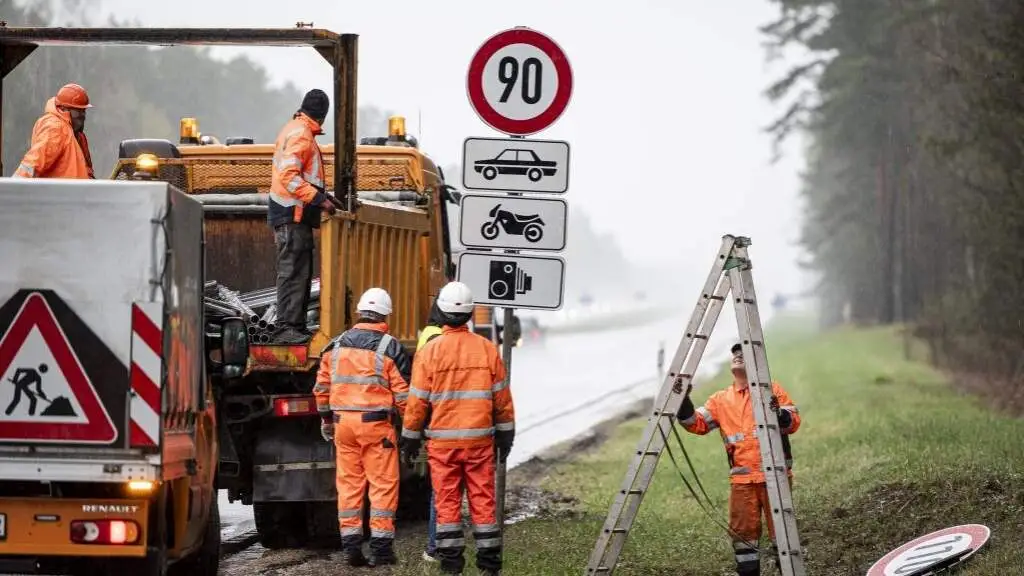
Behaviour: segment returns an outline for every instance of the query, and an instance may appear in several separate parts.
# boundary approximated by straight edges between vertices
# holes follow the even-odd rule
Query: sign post
[[[564,300],[565,260],[556,254],[566,247],[568,207],[566,200],[534,197],[529,194],[565,194],[568,188],[570,152],[569,142],[524,138],[550,126],[563,114],[571,98],[573,85],[572,69],[564,52],[549,36],[523,26],[499,32],[486,40],[472,57],[467,76],[467,95],[473,109],[485,124],[511,138],[466,138],[463,148],[462,179],[464,189],[490,193],[464,195],[460,203],[460,240],[468,249],[460,255],[457,267],[458,279],[471,288],[475,303],[504,308],[502,354],[506,369],[506,386],[511,383],[514,308],[559,310]],[[496,469],[497,522],[502,527],[504,518],[506,454],[501,454]],[[544,255],[522,254],[523,250],[549,253]]]

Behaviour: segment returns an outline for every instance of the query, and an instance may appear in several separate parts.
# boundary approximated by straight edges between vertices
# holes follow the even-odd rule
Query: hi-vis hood
[[[56,103],[56,97],[51,97],[47,102],[44,110],[46,114],[55,116],[66,124],[70,128],[72,127],[70,113],[66,111],[58,109]]]

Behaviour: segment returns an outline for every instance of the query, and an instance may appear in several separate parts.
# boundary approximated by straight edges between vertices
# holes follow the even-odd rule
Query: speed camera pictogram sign
[[[471,104],[481,120],[494,129],[510,135],[524,136],[536,133],[552,125],[566,109],[572,95],[573,81],[572,71],[565,53],[550,37],[529,28],[519,27],[500,32],[486,40],[472,58],[467,75],[467,92]]]

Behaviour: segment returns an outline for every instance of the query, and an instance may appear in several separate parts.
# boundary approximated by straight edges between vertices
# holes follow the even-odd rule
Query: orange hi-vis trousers
[[[775,536],[770,503],[765,482],[755,483],[732,484],[729,499],[729,524],[733,535],[733,545],[738,574],[742,576],[760,574],[760,555],[758,551],[758,544],[762,534],[762,515],[765,517],[769,536],[774,546]]]
[[[394,521],[398,503],[399,481],[399,462],[395,431],[387,412],[352,412],[335,412],[336,480],[339,522],[343,548],[349,549],[361,547],[363,534],[362,525],[362,509],[367,482],[369,483],[371,551],[390,551],[395,534]]]
[[[464,566],[465,535],[463,530],[461,509],[463,485],[467,492],[472,523],[472,531],[477,550],[476,565],[482,571],[498,572],[502,568],[502,549],[501,528],[497,523],[495,485],[495,457],[493,444],[463,448],[436,447],[428,442],[428,459],[435,499],[436,515],[436,544],[442,572],[452,574],[462,573]]]

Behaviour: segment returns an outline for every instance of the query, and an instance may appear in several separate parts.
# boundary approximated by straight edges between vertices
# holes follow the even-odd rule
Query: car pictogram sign
[[[33,292],[25,299],[6,332],[0,339],[0,442],[9,442],[109,444],[117,438],[117,431],[98,394],[49,305],[40,293]]]

